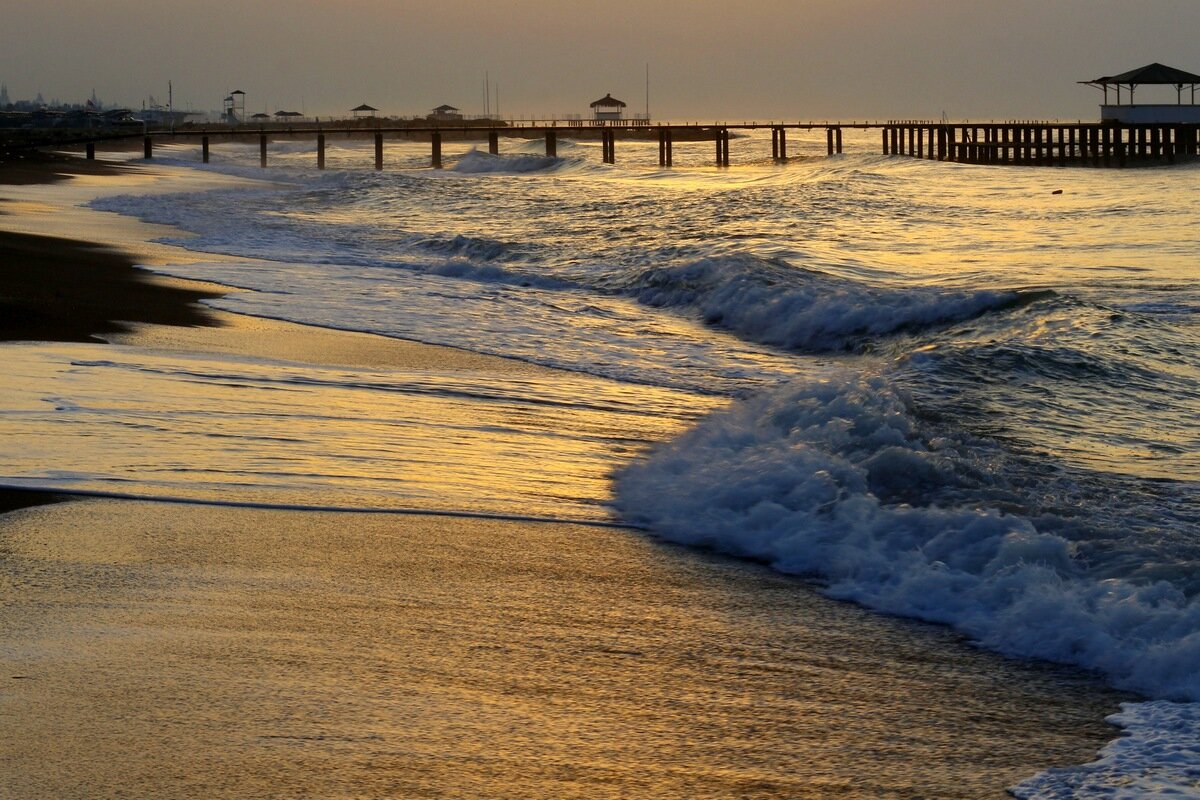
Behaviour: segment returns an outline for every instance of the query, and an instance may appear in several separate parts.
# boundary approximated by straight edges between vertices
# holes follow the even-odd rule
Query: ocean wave
[[[1138,570],[1152,542],[1127,542],[1106,532],[1100,519],[1112,509],[1092,509],[1030,477],[1028,464],[1009,470],[1005,453],[992,443],[920,420],[904,394],[883,378],[849,376],[785,385],[711,416],[697,428],[617,476],[615,504],[624,517],[668,539],[767,562],[781,571],[822,578],[830,595],[891,613],[952,625],[988,648],[1007,654],[1074,664],[1105,673],[1116,686],[1167,699],[1200,701],[1200,601],[1182,588],[1190,568],[1177,552],[1162,559],[1158,570]]]
[[[899,289],[872,286],[745,255],[703,259],[645,270],[629,281],[626,289],[641,302],[652,307],[679,307],[697,310],[707,323],[720,326],[750,340],[791,350],[815,352],[858,349],[875,337],[968,320],[988,312],[1012,307],[1042,294],[1012,290],[949,291],[924,287]]]
[[[491,174],[495,173],[520,174],[549,171],[559,169],[568,163],[567,159],[557,157],[528,154],[512,155],[495,155],[472,149],[458,160],[450,170],[454,172],[472,174]]]

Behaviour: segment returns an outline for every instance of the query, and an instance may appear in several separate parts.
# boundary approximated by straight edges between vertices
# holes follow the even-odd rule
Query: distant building
[[[1200,82],[1200,76],[1158,63],[1113,76],[1106,76],[1079,83],[1102,89],[1104,93],[1104,102],[1101,107],[1101,120],[1107,122],[1118,122],[1127,124],[1168,123],[1200,123],[1200,107],[1196,103],[1196,89]],[[1135,90],[1141,86],[1170,86],[1176,90],[1176,103],[1135,103]],[[1110,104],[1110,90],[1115,91],[1115,104]],[[1128,102],[1122,102],[1122,90]],[[1189,94],[1185,103],[1185,89]]]
[[[463,116],[459,109],[447,104],[443,104],[432,111],[428,118],[432,120],[441,121],[461,121]]]
[[[624,110],[627,104],[615,98],[610,94],[606,94],[604,97],[589,104],[593,114],[593,119],[598,121],[613,120],[623,120]]]
[[[366,117],[375,117],[378,109],[365,103],[351,109],[353,118]]]

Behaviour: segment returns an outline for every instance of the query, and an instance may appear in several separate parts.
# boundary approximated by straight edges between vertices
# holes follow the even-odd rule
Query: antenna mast
[[[646,117],[647,121],[650,120],[650,67],[648,62],[646,68],[645,104],[646,108]]]

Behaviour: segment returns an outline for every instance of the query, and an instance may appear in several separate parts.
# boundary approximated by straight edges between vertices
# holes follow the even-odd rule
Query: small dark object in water
[[[1057,189],[1052,192],[1053,195],[1059,195],[1063,194],[1063,190],[1061,189]]]

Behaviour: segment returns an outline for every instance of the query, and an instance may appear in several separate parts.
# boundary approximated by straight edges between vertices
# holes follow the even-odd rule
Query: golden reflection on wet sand
[[[554,524],[183,507],[146,503],[89,500],[17,512],[0,522],[0,597],[5,608],[0,653],[0,756],[5,798],[404,798],[1002,797],[1004,787],[1049,765],[1085,761],[1115,731],[1099,722],[1120,698],[1079,673],[1009,661],[972,649],[944,630],[886,618],[820,598],[799,582],[760,568],[655,543],[634,532]]]

